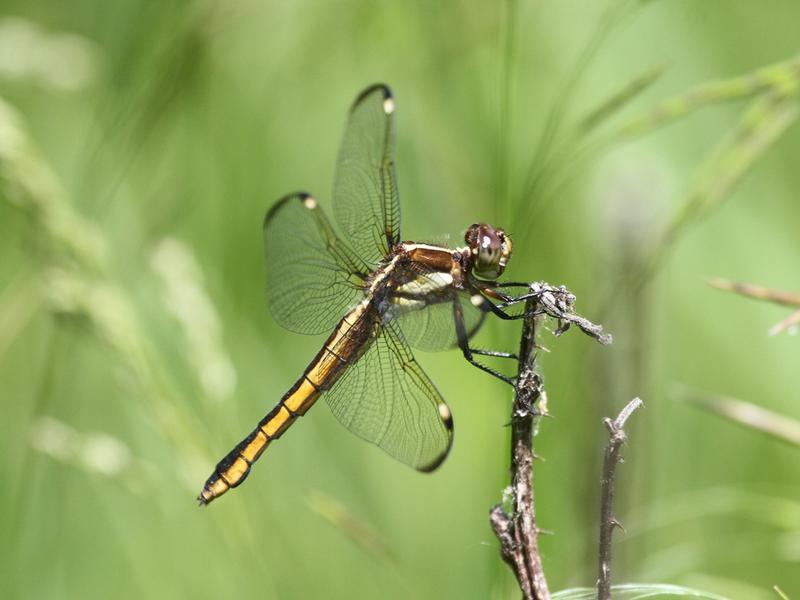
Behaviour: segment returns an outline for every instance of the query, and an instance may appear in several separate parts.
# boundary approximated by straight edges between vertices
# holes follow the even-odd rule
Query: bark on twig
[[[511,488],[512,514],[507,513],[499,503],[490,511],[490,523],[500,543],[501,556],[514,572],[525,600],[547,600],[550,596],[538,546],[538,530],[535,516],[533,478],[533,438],[535,419],[541,413],[536,403],[545,397],[543,382],[536,370],[536,337],[540,326],[546,316],[557,319],[560,324],[554,335],[561,335],[572,323],[603,344],[611,343],[611,336],[602,332],[601,328],[573,312],[575,297],[562,286],[558,288],[542,283],[530,285],[530,292],[515,300],[525,302],[525,315],[519,353],[518,372],[511,418],[512,439],[511,446]]]
[[[625,423],[632,413],[643,405],[642,401],[637,397],[632,400],[624,407],[615,420],[605,418],[604,423],[609,432],[610,439],[605,451],[601,484],[601,512],[599,554],[599,570],[597,587],[599,600],[611,600],[611,551],[613,530],[617,527],[622,527],[615,517],[613,511],[615,488],[616,467],[622,461],[621,450],[627,439],[624,429]]]

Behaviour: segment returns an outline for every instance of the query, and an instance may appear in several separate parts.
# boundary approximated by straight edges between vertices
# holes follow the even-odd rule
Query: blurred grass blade
[[[41,305],[34,282],[19,277],[6,284],[5,288],[0,291],[0,361],[5,353],[26,329],[28,325],[34,318]]]
[[[792,313],[785,319],[772,326],[768,331],[769,336],[773,336],[788,330],[793,332],[800,324],[800,310],[799,310]]]
[[[156,471],[152,465],[135,456],[123,441],[107,433],[97,432],[84,433],[78,431],[68,424],[49,416],[43,416],[36,419],[31,426],[29,437],[31,447],[42,455],[90,474],[116,480],[125,486],[127,490],[138,495],[143,495],[156,487],[157,482],[153,477]]]
[[[628,137],[638,136],[678,120],[703,107],[742,98],[749,97],[767,92],[795,87],[800,79],[800,55],[787,60],[764,67],[753,72],[729,79],[706,82],[681,94],[668,98],[644,114],[630,120],[619,129],[617,136]]]
[[[790,600],[789,598],[782,590],[778,585],[773,585],[773,589],[776,593],[781,599],[782,600]]]
[[[203,271],[191,247],[175,238],[167,237],[158,242],[150,255],[150,266],[162,283],[162,298],[165,309],[178,323],[181,328],[184,355],[188,363],[194,368],[196,378],[203,388],[206,397],[215,401],[229,400],[235,392],[237,379],[236,370],[223,342],[223,330],[220,315],[206,287]]]
[[[800,306],[800,294],[767,288],[759,285],[740,283],[718,278],[713,278],[708,281],[711,286],[724,291],[730,291],[746,297],[773,302],[780,305],[794,307]],[[771,328],[768,333],[772,336],[793,328],[800,324],[800,310],[794,312]]]
[[[107,248],[98,230],[66,203],[64,190],[52,170],[40,157],[30,141],[17,111],[0,98],[0,198],[26,214],[34,225],[44,233],[35,239],[37,244],[46,243],[45,250],[61,260],[71,259],[87,269],[98,270],[106,264]]]
[[[603,101],[575,123],[570,132],[554,142],[549,154],[544,157],[545,162],[540,167],[540,172],[536,175],[538,184],[533,179],[528,194],[532,194],[537,184],[545,196],[555,195],[564,183],[572,178],[574,167],[587,160],[590,155],[598,153],[602,148],[608,145],[610,140],[606,137],[587,141],[588,136],[597,128],[641,94],[660,78],[665,70],[663,66],[651,68],[629,81],[625,85]],[[547,165],[570,165],[571,169],[551,168]],[[549,184],[549,188],[544,187]]]
[[[696,221],[718,207],[734,187],[797,119],[800,109],[796,99],[769,93],[753,101],[735,128],[708,157],[698,171],[695,185],[654,246],[649,258],[637,274],[633,275],[631,288],[637,289],[649,280],[680,236]]]
[[[628,538],[646,534],[656,529],[667,529],[683,526],[693,521],[706,521],[711,518],[724,516],[755,523],[762,529],[776,529],[782,532],[794,532],[800,519],[800,502],[791,498],[722,486],[698,489],[670,494],[651,502],[649,506],[643,507],[642,515],[637,518],[628,519],[630,533]]]
[[[360,516],[334,498],[319,491],[313,491],[306,499],[306,504],[316,513],[346,535],[352,540],[371,554],[384,561],[392,560],[392,555],[382,536]]]
[[[612,586],[613,597],[618,600],[637,600],[647,598],[667,598],[672,597],[677,598],[681,597],[700,598],[708,600],[729,600],[723,596],[687,587],[667,584],[638,584],[633,583]],[[592,588],[572,588],[557,592],[552,595],[552,600],[593,600],[596,596],[596,590]]]
[[[148,405],[154,427],[174,445],[176,460],[175,469],[183,477],[192,472],[190,467],[203,453],[198,444],[203,430],[192,411],[179,409],[175,400],[177,387],[170,373],[163,369],[164,363],[144,331],[137,309],[126,289],[114,280],[108,265],[109,244],[102,229],[73,208],[58,178],[30,141],[30,137],[17,111],[0,99],[0,198],[20,209],[30,218],[32,242],[44,250],[39,266],[44,282],[41,293],[52,314],[79,322],[115,353],[115,358],[133,374],[139,387],[137,399]]]
[[[641,8],[641,3],[623,0],[616,2],[611,2],[598,20],[596,27],[569,71],[550,109],[537,143],[525,177],[519,204],[526,206],[532,197],[537,199],[544,194],[539,193],[554,170],[558,170],[559,161],[553,160],[564,155],[565,150],[564,145],[569,146],[571,142],[558,139],[565,119],[574,98],[576,89],[592,62],[598,54],[603,45],[617,28]]]
[[[712,154],[711,160],[700,169],[695,195],[697,204],[705,211],[715,208],[720,201],[755,163],[781,136],[796,120],[799,110],[797,98],[778,94],[769,94],[760,97],[752,102],[733,131],[720,145],[716,152]]]
[[[756,299],[769,301],[780,305],[794,307],[800,307],[800,294],[768,288],[755,284],[743,283],[735,282],[720,278],[712,278],[707,281],[711,286],[721,290],[733,292],[743,296]]]
[[[719,396],[694,395],[686,397],[691,402],[711,412],[752,429],[793,445],[800,447],[800,421],[779,414],[751,403],[736,399]]]
[[[650,87],[662,76],[666,69],[664,65],[660,65],[648,69],[629,81],[625,85],[603,101],[579,121],[577,128],[581,134],[587,134],[600,125],[631,102]]]

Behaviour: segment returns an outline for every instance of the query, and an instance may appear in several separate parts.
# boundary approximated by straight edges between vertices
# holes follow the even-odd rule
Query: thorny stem
[[[622,461],[621,450],[627,439],[624,427],[627,420],[637,409],[644,405],[638,397],[632,400],[624,407],[615,420],[604,418],[604,423],[609,432],[610,439],[605,451],[601,484],[601,514],[599,552],[599,570],[597,586],[598,594],[598,600],[611,600],[611,551],[613,530],[617,527],[623,528],[615,517],[613,511],[615,488],[616,467]]]
[[[511,491],[513,512],[509,515],[499,503],[490,510],[490,523],[501,545],[501,556],[514,572],[525,600],[547,600],[550,596],[538,546],[538,530],[535,517],[533,481],[533,433],[536,415],[546,414],[536,409],[537,400],[546,397],[542,379],[536,371],[537,366],[536,339],[538,329],[546,316],[554,317],[560,324],[554,335],[560,335],[574,323],[586,333],[605,345],[611,342],[611,336],[602,332],[602,328],[575,314],[572,307],[576,298],[563,287],[556,288],[543,283],[535,283],[530,285],[530,293],[518,298],[525,301],[525,317],[520,345],[518,373],[511,418],[512,439],[511,448]]]

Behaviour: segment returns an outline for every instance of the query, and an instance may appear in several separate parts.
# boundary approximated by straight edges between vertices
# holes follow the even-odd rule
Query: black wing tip
[[[288,194],[282,197],[272,206],[266,212],[263,222],[263,227],[266,227],[268,223],[282,207],[293,200],[296,200],[304,203],[309,199],[314,200],[314,196],[308,192],[302,191],[297,191]]]
[[[448,436],[448,442],[446,447],[443,452],[430,463],[418,467],[417,470],[423,473],[430,473],[438,469],[448,456],[452,448],[454,437],[454,429],[452,416],[444,403],[442,403],[446,410],[446,414],[442,414],[442,421]],[[440,415],[442,409],[440,407]]]
[[[377,91],[381,91],[383,101],[389,100],[393,100],[393,94],[391,89],[386,83],[376,83],[369,86],[361,92],[353,103],[350,110],[351,113],[365,100],[370,96]]]
[[[445,460],[449,454],[452,444],[452,436],[450,437],[450,443],[445,451],[432,462],[426,465],[421,466],[416,469],[422,473],[431,473],[438,469]]]

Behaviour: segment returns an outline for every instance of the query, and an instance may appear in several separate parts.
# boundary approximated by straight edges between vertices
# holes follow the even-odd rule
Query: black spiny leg
[[[494,282],[492,286],[486,285],[484,286],[472,284],[470,288],[474,294],[481,296],[484,300],[483,309],[504,320],[519,320],[531,315],[524,312],[517,314],[509,314],[505,309],[525,301],[530,298],[538,296],[541,292],[530,292],[517,296],[512,296],[501,291],[496,288],[523,287],[530,290],[530,284],[514,282],[504,282],[500,283]],[[489,299],[493,298],[500,301],[496,304]]]
[[[525,318],[527,316],[524,312],[519,314],[509,314],[503,309],[515,303],[504,302],[502,305],[497,305],[487,299],[486,303],[489,311],[493,313],[496,316],[504,320],[516,320]]]
[[[496,304],[489,299],[484,295],[483,290],[475,290],[484,300],[485,310],[504,320],[518,320],[530,315],[524,312],[517,314],[509,314],[505,309],[528,299],[531,295],[525,295],[518,297],[508,296],[504,294],[499,294],[494,290],[492,295],[495,296],[503,302]]]
[[[474,354],[485,356],[495,357],[502,358],[510,358],[508,359],[518,360],[518,356],[516,354],[507,352],[488,350],[484,349],[470,348],[470,351]]]
[[[488,356],[493,356],[507,358],[516,358],[513,354],[501,352],[473,349],[469,347],[469,341],[464,321],[463,311],[457,296],[453,300],[453,309],[455,326],[457,335],[458,345],[467,361],[474,366],[488,373],[514,387],[515,383],[514,378],[508,377],[489,367],[475,360],[473,354]],[[487,301],[484,303],[491,306],[491,302]]]
[[[518,282],[493,282],[491,287],[500,288],[509,288],[518,287],[523,288],[530,289],[531,285],[530,283]]]

